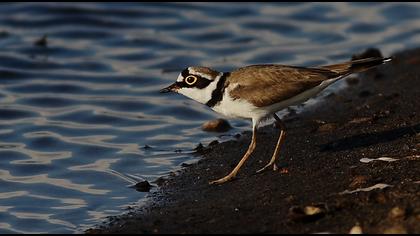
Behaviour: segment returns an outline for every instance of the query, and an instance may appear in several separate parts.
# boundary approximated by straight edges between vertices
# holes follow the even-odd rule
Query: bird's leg
[[[237,165],[232,171],[231,173],[224,177],[220,179],[213,181],[209,182],[209,184],[221,184],[230,180],[234,178],[241,167],[249,157],[254,150],[256,146],[256,141],[257,125],[254,124],[253,127],[252,140],[249,147],[247,151]]]
[[[279,155],[280,149],[280,148],[284,142],[286,133],[285,130],[285,126],[279,117],[274,113],[274,117],[280,126],[281,129],[279,138],[273,155],[269,163],[259,170],[256,172],[259,173],[263,171],[267,168],[273,165],[273,170],[275,171],[278,169],[276,164],[275,163],[275,162]]]

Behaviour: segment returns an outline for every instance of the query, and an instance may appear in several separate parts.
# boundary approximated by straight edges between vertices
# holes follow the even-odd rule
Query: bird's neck
[[[210,107],[213,107],[219,103],[223,100],[223,92],[224,94],[226,80],[227,78],[230,74],[229,72],[221,72],[212,83],[211,95],[207,102],[205,104]],[[210,86],[211,85],[207,86],[210,87]]]

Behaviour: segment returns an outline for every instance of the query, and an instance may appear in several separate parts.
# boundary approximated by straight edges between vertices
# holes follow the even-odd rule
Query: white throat
[[[203,104],[205,104],[212,98],[212,94],[215,89],[217,88],[217,84],[221,77],[222,77],[223,73],[219,73],[219,75],[206,87],[202,89],[196,88],[185,88],[185,87],[178,90],[178,94],[179,93],[194,100]]]

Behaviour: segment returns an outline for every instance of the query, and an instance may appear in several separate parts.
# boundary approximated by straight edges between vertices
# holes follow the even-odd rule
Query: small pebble
[[[317,206],[307,206],[303,208],[299,206],[294,206],[290,208],[287,216],[289,220],[294,221],[309,222],[318,220],[325,216],[325,207],[320,205],[315,205]]]
[[[182,162],[181,167],[188,167],[192,165],[193,164],[183,163]]]
[[[209,121],[205,122],[202,126],[202,130],[204,131],[213,132],[225,132],[232,128],[227,120],[221,119],[216,119],[214,120]]]
[[[397,206],[397,207],[392,208],[389,213],[388,216],[393,219],[402,218],[405,216],[405,210]]]
[[[34,44],[35,46],[46,47],[48,43],[47,39],[47,35],[44,35],[43,37],[35,41]]]
[[[313,215],[318,214],[322,212],[320,208],[312,206],[306,206],[304,209],[304,213],[307,215]]]
[[[152,186],[151,186],[147,180],[140,182],[135,185],[136,190],[142,192],[149,192]]]
[[[358,225],[354,225],[356,226],[352,227],[349,233],[350,234],[363,234],[362,228]]]

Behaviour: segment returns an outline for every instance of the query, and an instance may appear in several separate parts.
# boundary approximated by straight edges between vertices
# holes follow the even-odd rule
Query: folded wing
[[[387,58],[367,58],[343,63],[313,68],[298,67],[281,65],[254,65],[241,68],[232,72],[227,82],[235,87],[229,92],[231,97],[238,99],[240,98],[248,100],[258,107],[271,105],[295,96],[307,90],[317,86],[326,80],[342,77],[351,73],[360,72],[381,64],[388,60]]]

